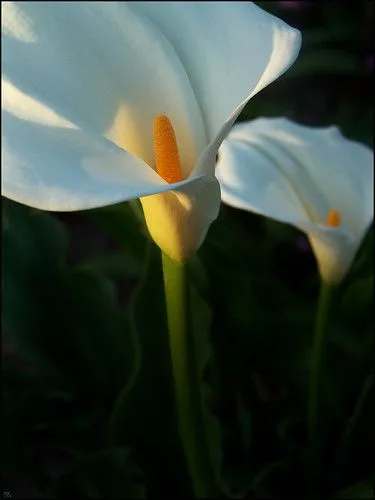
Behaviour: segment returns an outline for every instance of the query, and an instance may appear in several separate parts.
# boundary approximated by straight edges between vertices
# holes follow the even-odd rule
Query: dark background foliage
[[[66,497],[115,498],[167,495],[178,497],[189,493],[189,484],[184,474],[174,425],[159,252],[148,240],[141,218],[134,216],[135,203],[72,214],[50,214],[2,200],[2,321],[3,329],[2,450],[3,458],[2,493],[4,498]],[[251,498],[304,498],[307,472],[307,441],[305,419],[306,379],[319,282],[315,261],[306,238],[294,228],[222,205],[221,213],[189,268],[194,286],[194,324],[199,337],[210,336],[214,355],[203,367],[208,390],[207,404],[220,423],[223,450],[222,473],[228,491]],[[315,126],[338,125],[346,136],[372,146],[373,103],[372,99],[374,2],[278,2],[257,2],[303,32],[303,46],[298,60],[286,74],[251,100],[240,119],[251,119],[260,116],[285,116],[300,123]],[[373,432],[372,385],[373,319],[373,231],[367,235],[352,269],[336,295],[327,341],[322,400],[324,450],[320,473],[320,491],[338,498],[371,498]]]

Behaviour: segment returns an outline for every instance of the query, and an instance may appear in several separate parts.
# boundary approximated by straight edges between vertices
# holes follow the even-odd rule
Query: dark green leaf
[[[148,235],[145,226],[135,214],[130,203],[123,203],[93,210],[89,210],[84,212],[88,217],[94,221],[120,245],[127,253],[133,257],[138,264],[142,264],[144,260]]]
[[[59,482],[58,491],[62,494],[87,498],[146,498],[145,489],[143,483],[140,479],[138,471],[130,461],[129,452],[121,447],[106,449],[81,456],[75,461],[70,472]]]
[[[89,260],[81,262],[76,267],[77,270],[93,272],[99,272],[111,278],[138,278],[141,271],[139,263],[131,255],[127,255],[124,251],[119,252],[103,254]]]
[[[65,267],[66,237],[62,226],[53,216],[13,203],[7,203],[5,209],[5,222],[3,226],[3,270],[2,281],[3,303],[3,322],[6,332],[15,339],[24,357],[37,365],[40,370],[51,373],[78,386],[82,384],[95,392],[99,387],[116,391],[123,386],[130,369],[130,350],[125,325],[118,306],[116,292],[110,280],[94,272],[73,272]]]
[[[369,480],[357,483],[341,491],[333,498],[353,500],[368,499],[370,500],[374,498],[373,488],[374,482],[374,478],[369,479]]]

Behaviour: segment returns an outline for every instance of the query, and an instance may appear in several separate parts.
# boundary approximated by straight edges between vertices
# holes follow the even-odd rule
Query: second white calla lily
[[[291,224],[307,234],[316,257],[322,279],[331,284],[338,284],[346,274],[363,239],[373,219],[373,151],[365,145],[346,139],[336,127],[316,128],[299,125],[283,118],[268,119],[263,118],[236,125],[221,146],[217,168],[217,174],[221,185],[223,201],[229,205],[263,215],[279,221]]]
[[[215,158],[219,146],[248,100],[285,71],[294,61],[300,49],[300,32],[248,2],[2,2],[2,194],[11,199],[36,208],[54,211],[72,211],[99,207],[141,197],[148,228],[156,243],[175,260],[184,260],[200,245],[211,223],[217,216],[220,203],[220,190],[215,174]],[[173,177],[168,183],[155,166],[153,124],[159,116],[167,116],[173,131],[164,138],[168,142],[174,133],[179,155],[181,178]]]

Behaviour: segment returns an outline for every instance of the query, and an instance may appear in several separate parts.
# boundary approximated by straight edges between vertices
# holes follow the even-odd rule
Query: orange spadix
[[[156,167],[156,171],[163,179],[169,183],[175,183],[183,180],[181,169],[181,163],[176,138],[172,124],[168,117],[164,115],[159,115],[154,118],[153,128],[154,148]]]
[[[341,220],[340,214],[337,210],[331,209],[328,213],[326,221],[326,224],[331,227],[336,227],[340,226]]]

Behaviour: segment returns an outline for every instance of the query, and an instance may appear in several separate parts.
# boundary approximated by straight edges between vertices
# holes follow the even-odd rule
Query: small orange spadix
[[[337,210],[331,209],[328,213],[326,221],[326,224],[331,227],[336,227],[340,226],[341,220],[340,214]]]
[[[176,138],[173,127],[168,117],[164,115],[159,115],[154,118],[153,128],[154,148],[156,167],[156,171],[163,179],[169,183],[175,183],[183,180],[181,169],[181,165]]]

